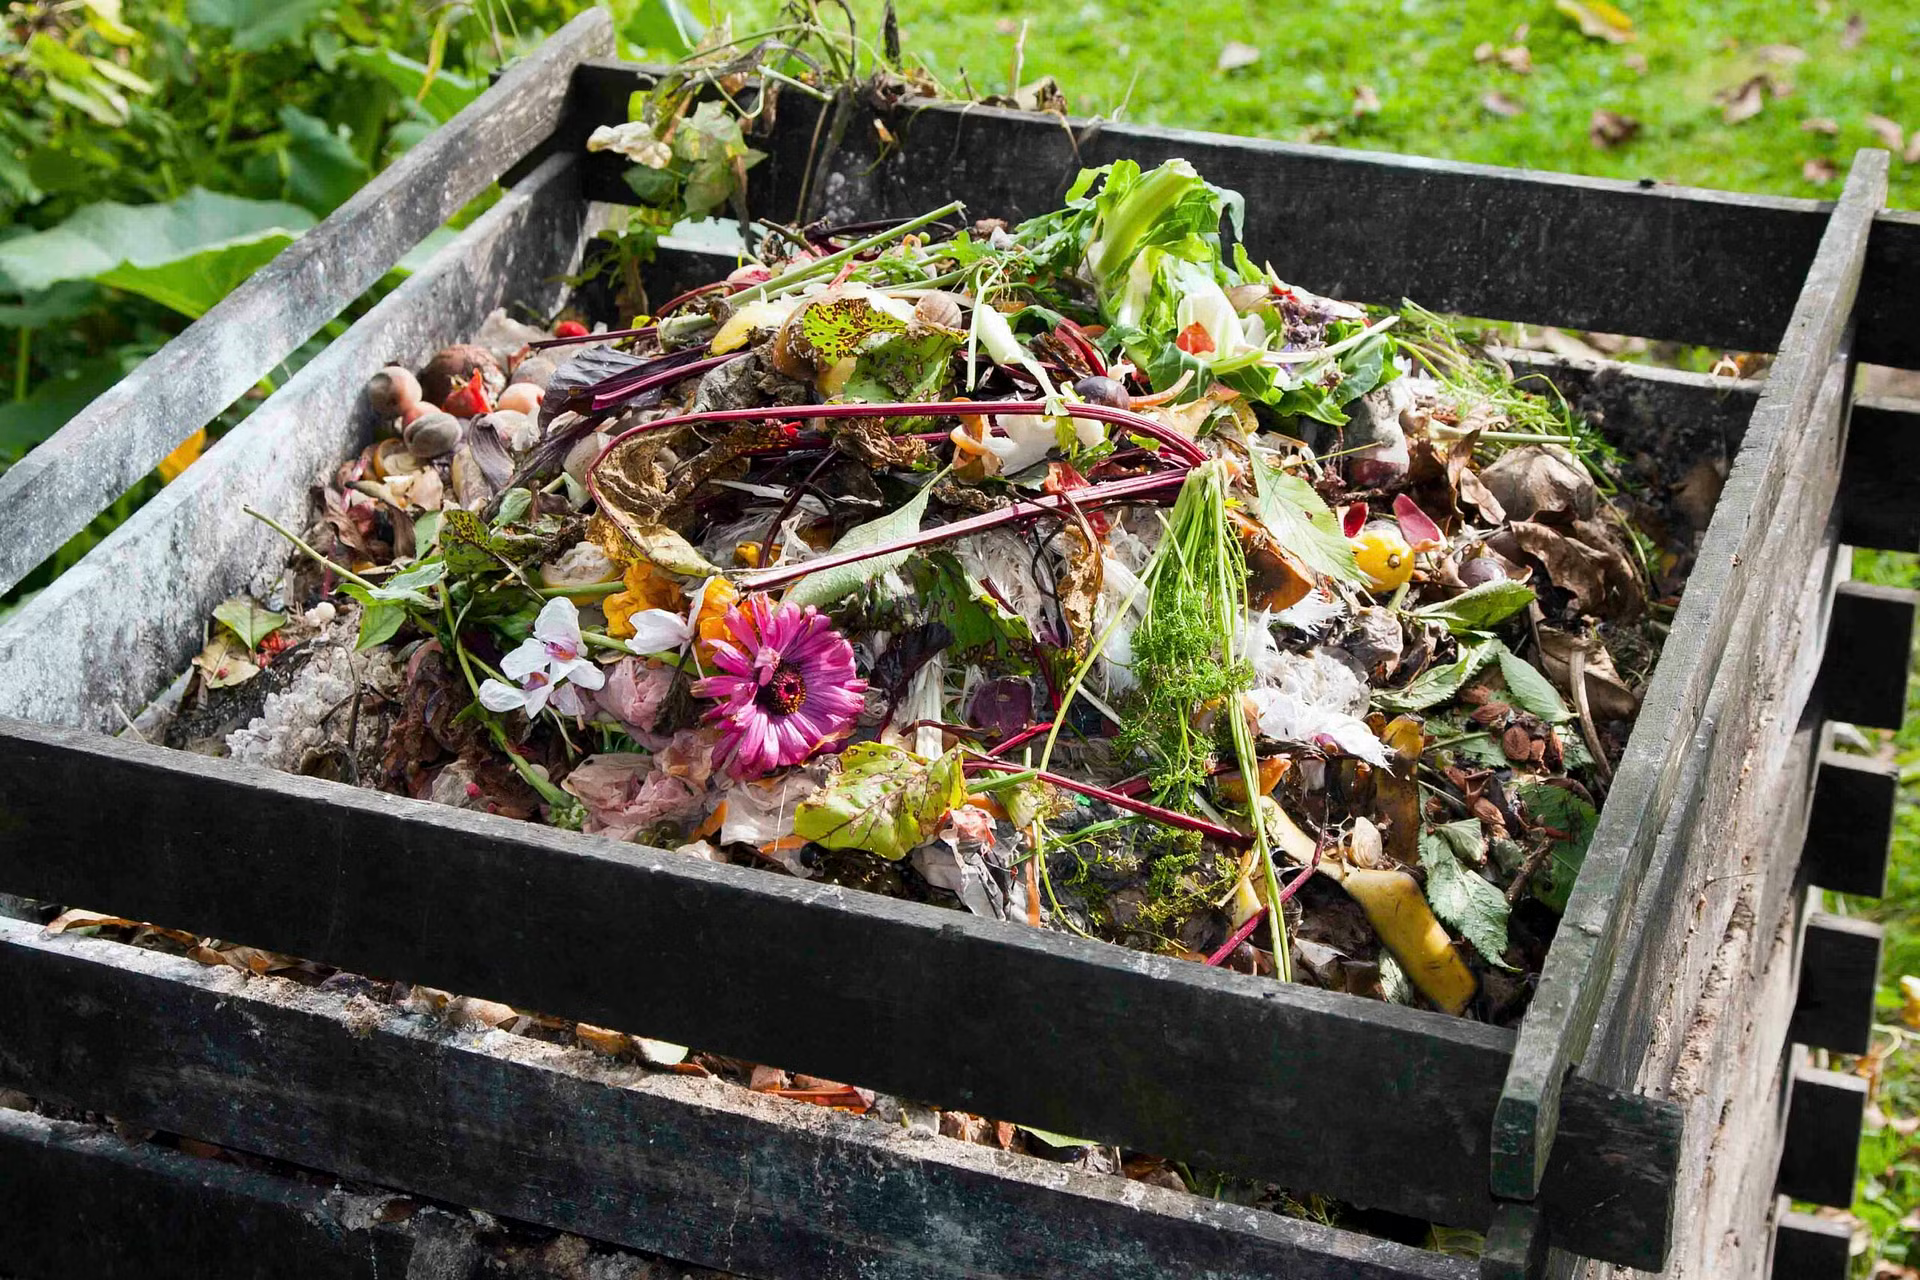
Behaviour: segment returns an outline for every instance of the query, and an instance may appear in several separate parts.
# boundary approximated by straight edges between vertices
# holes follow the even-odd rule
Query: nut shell
[[[401,432],[408,450],[415,458],[426,460],[440,457],[452,452],[460,442],[464,430],[460,421],[451,415],[443,412],[431,412],[406,425]]]

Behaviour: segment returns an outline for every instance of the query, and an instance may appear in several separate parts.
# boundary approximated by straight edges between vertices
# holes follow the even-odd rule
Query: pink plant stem
[[[1118,794],[1102,787],[1043,770],[1033,770],[1037,780],[1105,802],[1113,806],[1168,825],[1196,831],[1229,845],[1244,847],[1252,843],[1251,836],[1200,818]],[[966,768],[1012,773],[1027,773],[1028,768],[1000,759],[976,756],[966,761]]]
[[[1013,734],[988,750],[986,754],[990,756],[999,757],[1017,748],[1050,731],[1054,722],[1050,721],[1044,723],[1032,725]]]
[[[637,377],[630,374],[617,375],[587,390],[591,396],[590,411],[597,413],[613,408],[650,390],[702,374],[750,354],[742,351],[680,364],[667,369],[647,372]]]
[[[616,339],[649,336],[656,332],[658,326],[650,325],[645,327],[603,331],[574,337],[559,337],[535,341],[528,343],[529,349],[536,350]]]
[[[1056,494],[1013,503],[993,511],[925,529],[895,540],[740,576],[739,585],[748,590],[766,590],[814,573],[883,555],[966,536],[1035,516],[1061,513],[1076,504],[1083,509],[1094,503],[1137,502],[1178,489],[1186,481],[1185,471],[1133,477],[1078,490],[1078,504]]]
[[[1237,928],[1232,932],[1222,946],[1206,958],[1204,963],[1208,966],[1217,967],[1223,964],[1241,944],[1249,939],[1268,915],[1268,909],[1263,905],[1251,915]]]

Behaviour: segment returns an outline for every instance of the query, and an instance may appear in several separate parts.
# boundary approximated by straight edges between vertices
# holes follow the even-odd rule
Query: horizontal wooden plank
[[[1860,1137],[1868,1091],[1868,1082],[1859,1076],[1801,1066],[1792,1079],[1785,1141],[1777,1178],[1778,1192],[1792,1199],[1843,1208],[1853,1203]]]
[[[1870,1045],[1883,935],[1881,927],[1871,922],[1815,912],[1807,918],[1802,939],[1798,989],[1789,1035],[1795,1043],[1850,1054],[1866,1054]]]
[[[1790,1211],[1781,1211],[1775,1223],[1770,1274],[1772,1280],[1846,1280],[1851,1273],[1851,1248],[1854,1225],[1851,1221],[1831,1219]]]
[[[267,588],[288,554],[284,540],[242,510],[248,504],[296,527],[305,526],[311,486],[364,443],[373,424],[362,391],[371,372],[395,360],[418,366],[445,344],[468,339],[490,310],[513,301],[544,309],[562,297],[562,277],[577,267],[588,213],[578,194],[577,160],[555,156],[334,342],[187,471],[60,578],[0,626],[0,713],[115,731],[181,670],[203,642],[207,619],[217,602],[257,580]]]
[[[1885,893],[1895,808],[1898,799],[1899,769],[1892,763],[1830,750],[1821,755],[1802,860],[1809,884],[1835,892],[1878,898]]]
[[[505,73],[497,84],[407,152],[150,358],[0,477],[0,592],[6,591],[147,474],[175,447],[233,403],[374,284],[392,265],[552,131],[561,118],[570,70],[585,57],[612,51],[611,20],[590,8]]]
[[[1853,425],[1849,435],[1840,501],[1841,540],[1853,546],[1912,553],[1920,550],[1920,400],[1890,399],[1861,399],[1853,408]]]
[[[0,742],[0,890],[89,906],[317,959],[362,973],[413,980],[1117,1144],[1443,1222],[1483,1225],[1490,1210],[1484,1175],[1491,1115],[1513,1036],[1482,1024],[1243,975],[920,905],[75,731],[4,721]],[[1607,1141],[1568,1147],[1549,1180],[1547,1210],[1566,1247],[1594,1256],[1634,1254],[1670,1212],[1676,1122],[1672,1109],[1583,1084],[1569,1095],[1570,1122]]]
[[[1147,165],[1178,156],[1247,197],[1246,239],[1257,260],[1270,260],[1283,277],[1332,295],[1392,304],[1407,296],[1434,310],[1660,338],[1736,350],[1776,350],[1824,228],[1828,204],[1453,162],[943,103],[912,102],[886,119],[894,144],[883,160],[867,106],[852,114],[842,146],[808,184],[807,164],[821,105],[790,92],[780,96],[775,134],[756,141],[771,157],[751,175],[750,199],[758,215],[794,219],[803,183],[811,189],[807,215],[840,220],[910,216],[953,198],[967,199],[973,216],[1019,219],[1055,208],[1080,167],[1128,157]],[[1863,360],[1920,368],[1920,218],[1884,214],[1876,220],[1861,318]],[[573,137],[598,124],[626,121],[629,96],[651,73],[630,64],[593,60],[576,70]],[[602,154],[589,169],[589,189],[598,200],[632,201],[620,158]]]
[[[1327,1227],[760,1095],[717,1081],[654,1072],[504,1033],[450,1032],[383,1006],[95,939],[44,936],[34,926],[0,920],[0,1019],[8,1028],[0,1074],[17,1087],[145,1124],[462,1205],[750,1275],[817,1280],[1074,1274],[1138,1280],[1182,1276],[1235,1280],[1467,1280],[1472,1263]]]
[[[1570,1068],[1586,1051],[1667,812],[1689,757],[1688,748],[1756,566],[1765,563],[1768,529],[1791,468],[1795,443],[1807,439],[1816,409],[1845,351],[1874,212],[1884,204],[1888,158],[1884,152],[1860,151],[1800,295],[1779,359],[1773,367],[1703,543],[1656,670],[1518,1039],[1497,1114],[1493,1141],[1492,1190],[1503,1198],[1527,1200],[1538,1194],[1554,1141],[1561,1093]],[[1802,580],[1789,568],[1762,589]]]
[[[1868,727],[1897,730],[1904,721],[1909,666],[1918,592],[1858,582],[1846,582],[1837,587],[1830,616],[1819,693],[1823,712],[1827,719]]]

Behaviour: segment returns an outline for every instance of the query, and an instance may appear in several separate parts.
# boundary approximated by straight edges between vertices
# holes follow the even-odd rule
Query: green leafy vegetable
[[[1418,712],[1446,701],[1456,695],[1469,680],[1495,658],[1500,646],[1497,640],[1485,639],[1475,643],[1462,642],[1460,656],[1452,663],[1429,669],[1402,688],[1377,691],[1372,700],[1382,709],[1395,712]]]
[[[912,554],[910,549],[858,560],[838,567],[810,574],[793,585],[784,598],[802,605],[825,606],[841,599],[869,582],[906,563]],[[913,497],[889,513],[851,529],[830,549],[829,555],[877,546],[906,537],[918,531],[932,493],[933,484],[929,481]]]
[[[911,849],[931,838],[945,814],[965,801],[966,788],[958,749],[929,762],[901,748],[878,742],[861,742],[848,747],[841,755],[842,770],[817,793],[795,806],[794,834],[832,849],[861,849],[890,860],[901,860]]]
[[[1365,580],[1356,562],[1351,542],[1342,534],[1337,518],[1306,479],[1256,460],[1252,468],[1258,508],[1256,514],[1279,544],[1315,572],[1342,581],[1357,582]]]
[[[1559,723],[1570,720],[1572,715],[1549,680],[1534,667],[1514,654],[1503,643],[1498,650],[1498,660],[1510,703],[1546,721]]]
[[[913,560],[913,580],[921,599],[927,603],[933,615],[951,633],[950,651],[957,657],[996,664],[1012,673],[1023,673],[1031,668],[1023,655],[1032,642],[1031,630],[1025,618],[1009,611],[963,568],[952,553],[943,549]]]
[[[1534,896],[1556,912],[1563,912],[1597,824],[1597,811],[1567,788],[1544,783],[1531,783],[1517,787],[1517,795],[1532,820],[1566,833],[1566,839],[1555,839],[1546,862],[1530,877],[1529,888]]]

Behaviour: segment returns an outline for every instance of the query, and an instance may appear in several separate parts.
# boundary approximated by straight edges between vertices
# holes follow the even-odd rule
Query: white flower
[[[519,682],[519,688],[490,678],[482,683],[478,694],[482,705],[498,713],[522,708],[530,718],[538,715],[549,703],[566,715],[583,715],[588,711],[575,689],[599,690],[606,679],[598,665],[585,656],[576,606],[566,597],[556,597],[543,608],[535,623],[532,636],[504,658],[501,669],[506,676]]]
[[[671,146],[654,136],[651,126],[644,122],[634,121],[615,126],[601,126],[595,129],[588,139],[587,147],[590,152],[611,150],[651,169],[664,169],[672,158]]]

